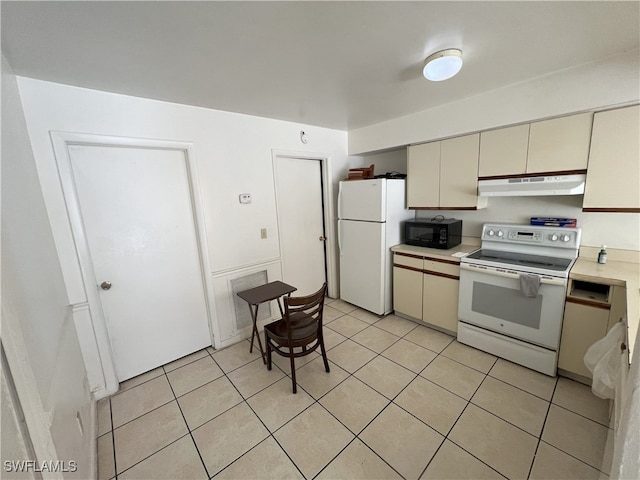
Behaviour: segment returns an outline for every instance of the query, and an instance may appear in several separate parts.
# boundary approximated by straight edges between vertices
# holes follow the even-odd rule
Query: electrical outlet
[[[261,239],[266,239],[267,237],[267,230],[266,228],[262,228],[261,231]]]

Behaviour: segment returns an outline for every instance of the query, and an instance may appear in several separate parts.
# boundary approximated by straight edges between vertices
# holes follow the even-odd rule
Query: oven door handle
[[[481,267],[470,264],[460,263],[460,270],[466,270],[471,272],[480,273],[514,279],[519,279],[520,274],[513,272],[501,271],[491,267]],[[541,284],[565,286],[566,282],[564,278],[556,278],[541,276]]]

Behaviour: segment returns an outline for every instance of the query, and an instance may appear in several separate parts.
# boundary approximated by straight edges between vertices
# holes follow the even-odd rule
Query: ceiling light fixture
[[[462,66],[462,52],[458,49],[447,49],[434,53],[426,58],[423,73],[424,77],[432,81],[441,81],[451,78],[459,72]]]

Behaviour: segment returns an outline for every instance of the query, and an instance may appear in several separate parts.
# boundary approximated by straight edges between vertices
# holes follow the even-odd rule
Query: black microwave
[[[404,222],[405,244],[430,248],[447,249],[453,248],[461,243],[462,239],[462,220],[456,219],[436,219],[431,220],[411,221]]]

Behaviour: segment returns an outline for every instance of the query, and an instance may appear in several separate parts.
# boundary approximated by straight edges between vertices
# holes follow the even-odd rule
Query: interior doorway
[[[331,291],[332,283],[331,277],[333,270],[331,263],[332,243],[332,231],[328,206],[330,197],[327,179],[327,157],[311,156],[307,154],[274,153],[273,162],[281,262],[284,281],[299,288],[296,294],[304,295],[315,292],[326,280]]]
[[[56,149],[65,198],[82,268],[83,279],[94,322],[103,322],[108,338],[97,338],[98,343],[107,341],[118,382],[132,377],[212,344],[213,334],[210,307],[210,290],[207,279],[208,257],[206,253],[203,222],[199,208],[191,146],[176,143],[88,136],[81,141],[64,139],[64,148]]]

